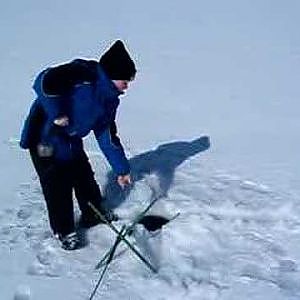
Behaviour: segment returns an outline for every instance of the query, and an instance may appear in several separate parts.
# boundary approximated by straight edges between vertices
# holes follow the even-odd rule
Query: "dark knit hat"
[[[99,62],[102,67],[109,78],[113,80],[130,80],[134,78],[136,71],[135,65],[129,54],[126,49],[122,41],[118,40],[102,55]]]

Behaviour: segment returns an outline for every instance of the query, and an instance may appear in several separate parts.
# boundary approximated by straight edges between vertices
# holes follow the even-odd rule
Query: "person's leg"
[[[46,201],[50,225],[51,228],[54,234],[58,234],[64,236],[74,231],[74,218],[72,194],[72,179],[70,175],[70,164],[60,163],[51,157],[39,157],[35,150],[31,150],[30,153],[33,164],[38,174],[44,197]]]
[[[83,217],[89,218],[90,217],[94,217],[94,213],[90,207],[89,208],[88,202],[92,203],[97,209],[101,209],[102,200],[103,200],[99,186],[95,180],[94,173],[91,166],[87,156],[83,150],[81,154],[76,156],[76,157],[73,161],[72,169],[73,179],[73,185],[76,197]]]

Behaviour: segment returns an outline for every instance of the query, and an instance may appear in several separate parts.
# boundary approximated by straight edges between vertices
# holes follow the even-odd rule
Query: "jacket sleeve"
[[[114,121],[110,126],[103,131],[94,130],[95,136],[99,145],[99,146],[110,164],[112,168],[117,175],[124,175],[129,174],[130,170],[130,166],[119,138],[117,135],[117,129]]]

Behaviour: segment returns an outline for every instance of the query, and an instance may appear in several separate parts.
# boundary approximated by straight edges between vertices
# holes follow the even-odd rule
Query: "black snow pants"
[[[58,234],[65,235],[74,231],[75,228],[73,202],[73,191],[74,191],[83,218],[88,218],[94,215],[87,203],[91,202],[95,207],[100,208],[102,199],[100,189],[94,177],[94,172],[93,172],[87,156],[83,149],[70,161],[60,161],[56,160],[52,157],[40,157],[35,149],[30,149],[31,158],[38,175],[42,189],[44,197],[46,201],[50,225],[54,234]]]

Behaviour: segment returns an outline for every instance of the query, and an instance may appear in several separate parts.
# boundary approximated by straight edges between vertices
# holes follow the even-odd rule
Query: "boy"
[[[116,111],[119,104],[119,96],[123,94],[135,76],[136,72],[135,65],[122,42],[118,40],[102,56],[99,61],[78,59],[66,64],[47,69],[40,73],[36,79],[33,88],[38,96],[32,105],[22,131],[20,146],[25,149],[29,149],[31,158],[38,175],[47,207],[50,225],[53,232],[58,238],[63,248],[67,250],[73,250],[79,248],[79,241],[75,231],[72,193],[73,189],[81,211],[81,222],[86,228],[98,224],[99,220],[87,205],[89,201],[102,212],[110,222],[117,218],[112,212],[103,207],[101,193],[87,156],[83,148],[82,138],[93,131],[100,147],[116,174],[119,185],[123,187],[131,183],[130,170],[129,164],[118,136],[115,121]]]

